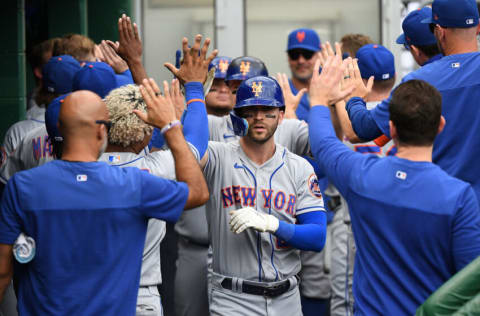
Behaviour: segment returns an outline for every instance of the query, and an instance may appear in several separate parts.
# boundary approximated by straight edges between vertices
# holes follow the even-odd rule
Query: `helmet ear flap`
[[[242,137],[246,135],[247,135],[248,129],[248,123],[246,119],[239,116],[234,112],[236,111],[232,111],[230,114],[233,130],[235,135]]]

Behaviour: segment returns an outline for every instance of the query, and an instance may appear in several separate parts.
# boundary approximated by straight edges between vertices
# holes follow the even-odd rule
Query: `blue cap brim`
[[[428,17],[430,18],[423,19],[421,22],[421,23],[426,24],[436,23],[432,20],[432,17]]]
[[[403,33],[396,39],[396,43],[399,44],[407,44],[405,36],[405,34]]]
[[[257,98],[253,97],[253,98],[246,99],[240,102],[239,102],[235,105],[235,109],[252,106],[258,106],[277,107],[283,107],[284,105],[279,102],[275,100],[269,99]]]

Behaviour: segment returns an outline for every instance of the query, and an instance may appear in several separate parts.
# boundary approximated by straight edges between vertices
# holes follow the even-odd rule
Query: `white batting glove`
[[[268,232],[272,233],[276,232],[279,226],[279,220],[274,216],[262,213],[250,207],[246,207],[241,209],[228,212],[231,216],[230,223],[229,221],[231,231],[238,234],[248,228],[252,228],[260,232]]]

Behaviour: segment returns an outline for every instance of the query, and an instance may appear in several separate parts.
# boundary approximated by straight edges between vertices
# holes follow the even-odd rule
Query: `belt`
[[[272,285],[261,285],[249,283],[248,281],[243,281],[242,286],[242,292],[248,294],[259,295],[267,297],[276,297],[281,295],[285,293],[289,290],[290,286],[290,280],[286,280]],[[221,282],[221,286],[225,289],[232,290],[232,278],[227,277]]]

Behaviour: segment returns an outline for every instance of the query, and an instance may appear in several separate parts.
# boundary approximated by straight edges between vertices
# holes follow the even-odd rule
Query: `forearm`
[[[314,217],[311,222],[302,224],[290,224],[283,221],[279,221],[279,226],[277,230],[274,234],[291,246],[300,250],[313,251],[321,251],[325,245],[326,235],[326,216],[325,212],[316,211],[315,214],[309,214],[310,217]]]
[[[194,146],[198,150],[200,159],[203,156],[208,146],[209,135],[208,120],[204,98],[203,85],[199,82],[190,82],[185,84],[185,89],[187,108],[184,118],[183,125],[183,131],[186,140]]]
[[[13,274],[13,255],[12,250],[13,246],[5,244],[0,244],[0,301],[2,303],[5,292],[11,281]]]
[[[383,134],[374,119],[370,111],[366,107],[364,100],[360,98],[355,97],[348,100],[346,107],[346,111],[348,112],[349,120],[351,122],[352,130],[361,140],[366,141],[370,141],[375,139]]]
[[[180,126],[173,127],[164,134],[165,139],[172,153],[175,163],[175,169],[177,181],[185,182],[188,185],[189,193],[185,209],[189,209],[203,204],[208,200],[209,196],[207,185],[202,172],[200,169],[199,165],[184,138]]]
[[[133,81],[138,85],[142,84],[143,79],[147,79],[148,78],[144,67],[140,58],[137,59],[127,59],[127,63],[133,78]]]
[[[346,107],[346,103],[344,102],[338,102],[340,103],[336,104],[335,108],[339,123],[343,132],[343,133],[348,140],[353,143],[362,142],[362,141],[357,135],[353,129],[351,122],[345,107]]]
[[[344,134],[343,130],[339,116],[337,112],[337,107],[344,107],[345,103],[343,101],[339,102],[334,106],[329,106],[331,117],[331,121],[336,135],[338,139],[342,141],[344,136]]]

